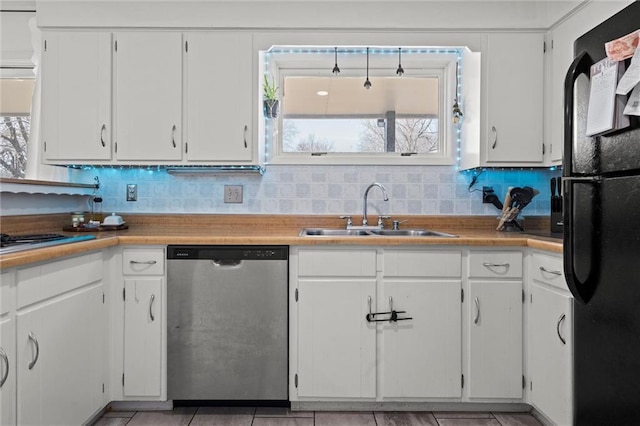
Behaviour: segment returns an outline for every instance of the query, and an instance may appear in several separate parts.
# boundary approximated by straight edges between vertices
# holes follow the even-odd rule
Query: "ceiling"
[[[365,76],[357,77],[288,77],[284,79],[283,115],[290,118],[311,116],[318,117],[345,116],[372,116],[381,117],[388,111],[394,111],[399,115],[438,116],[438,79],[434,77],[370,77],[371,88],[367,90],[364,86]],[[317,91],[326,91],[327,95],[318,95]]]

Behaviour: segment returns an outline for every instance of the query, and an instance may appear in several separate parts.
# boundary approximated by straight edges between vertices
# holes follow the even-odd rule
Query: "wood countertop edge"
[[[188,236],[166,235],[123,235],[112,234],[87,241],[0,255],[0,270],[77,254],[119,245],[164,245],[177,244],[242,245],[279,245],[302,246],[338,245],[395,246],[432,246],[437,245],[446,246],[529,247],[562,254],[562,243],[523,234],[507,235],[497,233],[475,236],[461,235],[455,238],[428,237],[430,238],[377,236],[355,237],[299,237],[297,229],[295,232],[283,230],[280,234],[248,235],[243,234],[233,235]]]

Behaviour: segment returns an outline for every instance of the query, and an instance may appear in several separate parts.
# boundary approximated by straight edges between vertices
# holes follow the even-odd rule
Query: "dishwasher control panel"
[[[187,260],[191,259],[232,260],[288,260],[288,246],[227,246],[187,245],[169,245],[167,248],[167,259],[182,259]]]

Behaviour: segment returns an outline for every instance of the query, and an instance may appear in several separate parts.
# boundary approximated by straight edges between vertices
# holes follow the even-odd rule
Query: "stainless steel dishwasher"
[[[168,398],[174,400],[204,400],[287,401],[288,394],[288,246],[223,246],[169,245],[167,252],[167,325],[168,329],[167,378]]]

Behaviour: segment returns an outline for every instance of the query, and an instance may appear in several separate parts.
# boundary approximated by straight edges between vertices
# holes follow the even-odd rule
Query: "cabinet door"
[[[103,406],[103,365],[105,361],[105,352],[103,336],[104,312],[102,285],[98,283],[62,297],[42,304],[37,309],[28,309],[17,313],[18,375],[17,424],[37,425],[42,424],[81,424]]]
[[[16,424],[16,413],[15,409],[16,401],[16,366],[15,333],[15,318],[14,314],[15,306],[15,273],[12,269],[0,274],[0,384],[0,425],[12,425]]]
[[[124,395],[130,397],[160,397],[162,388],[162,359],[163,305],[162,301],[163,283],[163,278],[125,279],[125,322],[124,345]]]
[[[45,160],[109,160],[111,155],[111,32],[67,32],[61,31],[44,33],[42,98],[43,152]]]
[[[461,320],[460,281],[447,281],[384,279],[384,298],[378,304],[378,310],[385,312],[390,310],[391,306],[397,311],[407,311],[399,317],[411,317],[411,320],[383,324],[384,370],[384,386],[383,397],[388,398],[420,397],[425,398],[441,397],[452,398],[461,397]]]
[[[470,340],[469,341],[469,398],[522,398],[522,281],[512,281],[493,282],[488,281],[470,281],[470,295],[468,299]]]
[[[531,286],[531,293],[529,319],[529,362],[531,385],[531,401],[536,407],[557,424],[564,425],[572,424],[572,345],[572,308],[571,297],[556,290],[534,282]]]
[[[252,128],[252,98],[254,78],[252,76],[252,40],[250,34],[240,33],[188,33],[185,37],[189,47],[185,54],[186,68],[186,154],[189,162],[249,162],[253,159]]]
[[[376,279],[335,279],[304,279],[299,281],[298,322],[298,396],[303,397],[370,398],[376,397],[376,324],[367,322],[365,317],[369,310],[368,298],[375,307]]]
[[[182,147],[181,137],[182,91],[182,34],[174,32],[120,32],[115,35],[115,94],[116,156],[118,160],[138,160],[142,161],[167,160],[180,160]]]
[[[486,157],[488,163],[504,162],[541,163],[543,159],[543,47],[544,37],[542,33],[488,34],[487,61],[487,88]]]
[[[4,382],[0,388],[0,424],[5,425],[12,425],[16,424],[16,415],[15,411],[16,395],[16,364],[15,341],[15,321],[8,317],[0,320],[0,383]]]

